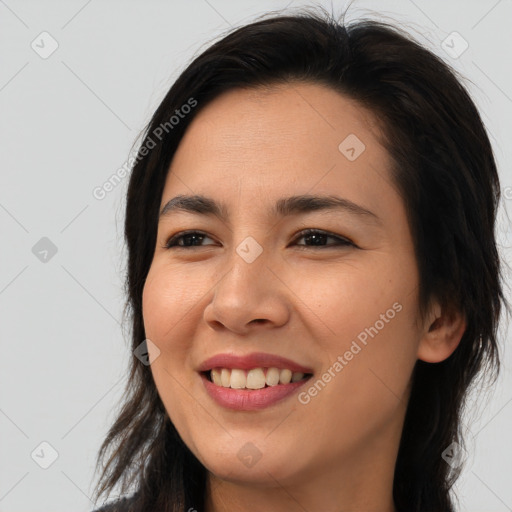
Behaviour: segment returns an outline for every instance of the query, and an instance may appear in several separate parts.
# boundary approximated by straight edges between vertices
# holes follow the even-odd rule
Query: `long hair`
[[[507,305],[502,288],[502,269],[495,238],[495,221],[500,198],[500,184],[491,145],[478,110],[457,75],[444,61],[398,28],[383,22],[364,19],[345,24],[323,10],[314,13],[307,9],[293,15],[273,14],[231,31],[194,58],[171,87],[144,131],[142,142],[133,166],[127,193],[125,235],[128,251],[126,288],[128,313],[131,321],[132,351],[145,341],[142,313],[142,291],[152,260],[156,240],[159,206],[170,163],[188,125],[205,105],[220,94],[233,89],[303,82],[323,84],[368,108],[383,127],[383,144],[392,159],[391,177],[405,205],[413,240],[420,278],[418,293],[421,319],[425,317],[430,298],[437,297],[444,307],[462,310],[468,325],[456,350],[446,360],[434,364],[417,361],[412,374],[411,391],[395,468],[393,495],[398,512],[454,512],[450,490],[463,468],[449,466],[442,454],[454,441],[463,447],[461,420],[467,395],[479,376],[497,376],[501,367],[497,340],[501,306]],[[94,496],[111,493],[117,484],[124,493],[133,483],[138,488],[136,510],[184,512],[190,508],[202,512],[207,472],[179,437],[160,399],[149,367],[133,356],[124,402],[99,451],[96,467],[108,457]]]

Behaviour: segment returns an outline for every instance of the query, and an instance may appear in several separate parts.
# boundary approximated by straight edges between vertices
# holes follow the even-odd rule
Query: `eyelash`
[[[337,240],[338,244],[324,245],[317,245],[319,246],[311,245],[309,246],[305,245],[301,245],[298,247],[305,248],[309,247],[312,248],[321,248],[350,246],[357,247],[353,242],[346,238],[335,235],[326,231],[315,229],[307,229],[302,231],[301,231],[295,239],[295,241],[299,240],[302,238],[313,235],[319,235]],[[176,242],[183,239],[186,235],[198,235],[210,238],[206,233],[200,231],[190,230],[173,235],[164,246],[165,249],[192,249],[195,247],[203,247],[201,246],[184,246],[176,245]]]

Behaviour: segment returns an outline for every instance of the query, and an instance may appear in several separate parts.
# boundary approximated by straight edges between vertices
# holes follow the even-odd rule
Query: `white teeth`
[[[247,371],[239,369],[217,368],[211,369],[210,376],[214,384],[228,388],[239,389],[261,389],[266,386],[275,386],[279,384],[286,384],[299,381],[303,379],[305,374],[301,372],[293,372],[288,369],[279,369],[275,367],[269,368],[254,368]]]
[[[265,387],[265,375],[262,368],[256,368],[248,371],[247,376],[246,387],[250,389],[260,389]]]
[[[291,382],[292,373],[291,370],[287,369],[282,369],[280,372],[280,382],[284,384],[287,384]]]
[[[223,385],[222,384],[221,372],[219,369],[215,368],[211,370],[211,377],[214,383],[215,384],[219,386]]]
[[[239,369],[232,369],[231,372],[231,377],[230,382],[231,388],[238,389],[242,389],[246,387],[246,376],[244,371]]]
[[[223,368],[221,371],[221,385],[224,387],[230,387],[230,379],[231,373],[229,369],[227,369]]]
[[[266,384],[269,386],[274,386],[278,384],[279,383],[279,379],[280,373],[278,368],[272,367],[267,370],[266,379]]]

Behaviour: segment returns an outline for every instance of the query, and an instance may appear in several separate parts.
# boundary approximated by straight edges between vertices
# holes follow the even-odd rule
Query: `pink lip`
[[[263,388],[258,390],[240,390],[218,386],[208,380],[204,373],[200,375],[206,390],[215,402],[224,407],[230,409],[242,411],[249,411],[258,410],[270,406],[294,393],[300,387],[310,380],[309,378],[304,380],[287,384],[280,384]]]
[[[293,372],[313,373],[312,369],[303,366],[289,359],[280,356],[264,353],[253,353],[242,356],[225,353],[216,355],[204,361],[198,368],[199,372],[209,371],[213,368],[223,368],[248,370],[254,368],[260,367],[265,368],[275,367],[281,369],[289,369]]]

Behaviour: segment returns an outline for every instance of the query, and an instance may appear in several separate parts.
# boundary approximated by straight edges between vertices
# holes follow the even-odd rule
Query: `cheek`
[[[378,331],[389,331],[388,325],[402,323],[405,316],[412,326],[412,318],[416,313],[416,277],[414,265],[407,260],[395,261],[391,257],[384,261],[373,256],[363,263],[356,261],[352,264],[346,258],[341,265],[337,265],[326,271],[311,269],[303,274],[295,273],[292,281],[294,294],[300,299],[297,304],[298,308],[305,313],[309,310],[314,313],[315,324],[327,333],[325,340],[329,339],[335,349],[341,348],[339,342],[355,338],[362,332],[361,337],[364,341],[364,329],[373,327],[376,322]]]
[[[183,368],[188,364],[187,359],[191,346],[193,323],[197,324],[198,304],[200,298],[204,293],[188,280],[180,277],[179,272],[172,271],[159,264],[152,266],[147,277],[142,296],[142,305],[145,334],[158,348],[159,353],[150,366],[151,373],[161,399],[173,422],[180,432],[186,432],[191,429],[187,419],[194,419],[196,414],[192,403],[184,399],[184,388],[192,390],[192,386],[197,384],[192,373],[183,372]]]
[[[178,331],[186,323],[188,318],[198,314],[198,306],[204,291],[200,286],[191,279],[183,276],[175,270],[166,268],[164,265],[158,264],[150,268],[143,291],[142,300],[143,319],[146,336],[161,344],[173,338],[173,331]],[[165,349],[165,344],[160,348]]]
[[[392,301],[397,296],[392,293],[382,297],[380,303],[365,308],[362,303],[352,301],[343,313],[339,312],[336,332],[323,347],[328,354],[325,364],[317,378],[300,398],[305,408],[304,429],[312,435],[319,437],[327,435],[324,425],[326,421],[345,433],[336,442],[339,450],[349,452],[357,448],[354,444],[360,443],[359,447],[380,437],[386,426],[396,422],[406,407],[408,387],[416,359],[417,334],[411,326],[413,307],[404,300]],[[335,436],[333,427],[329,434]]]
[[[331,369],[331,374],[344,377],[331,378],[337,383],[331,389],[337,388],[345,396],[354,398],[353,406],[358,409],[357,402],[378,401],[386,395],[394,399],[393,394],[401,396],[406,389],[417,355],[419,332],[414,325],[418,309],[417,298],[417,273],[413,258],[390,258],[381,264],[367,265],[356,271],[354,266],[332,276],[328,283],[324,283],[325,288],[316,292],[317,306],[316,313],[322,324],[329,327],[329,335],[320,342],[326,357],[324,361],[324,371]]]
[[[142,301],[142,310],[144,326],[146,337],[158,343],[162,338],[162,332],[173,324],[173,313],[175,310],[172,306],[175,301],[169,293],[170,289],[166,281],[165,276],[159,276],[152,267],[149,273],[143,290]]]

